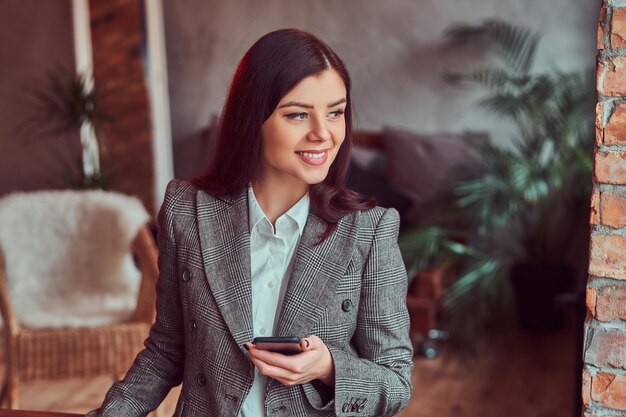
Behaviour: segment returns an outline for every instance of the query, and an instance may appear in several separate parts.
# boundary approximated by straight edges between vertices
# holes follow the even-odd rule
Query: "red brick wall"
[[[600,18],[598,37],[597,85],[598,101],[596,119],[596,142],[594,176],[594,192],[592,198],[590,263],[586,297],[588,310],[585,326],[584,363],[582,395],[585,408],[585,417],[625,415],[626,407],[626,49],[626,7],[619,7],[614,0],[604,0]]]
[[[105,132],[110,153],[109,164],[113,165],[118,173],[115,188],[123,192],[138,196],[151,214],[154,209],[154,172],[150,112],[143,60],[144,24],[142,0],[90,0],[91,27],[94,63],[94,81],[99,92],[100,106],[110,118],[109,128]]]

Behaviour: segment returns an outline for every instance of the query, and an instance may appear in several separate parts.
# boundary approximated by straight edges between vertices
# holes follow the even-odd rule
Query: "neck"
[[[274,225],[277,219],[299,201],[309,190],[309,185],[299,182],[291,184],[277,183],[268,179],[260,179],[252,184],[255,196],[261,208],[270,222]]]

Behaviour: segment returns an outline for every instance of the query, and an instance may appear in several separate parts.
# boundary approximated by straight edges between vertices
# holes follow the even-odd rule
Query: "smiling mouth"
[[[300,155],[302,155],[308,158],[315,159],[320,159],[324,157],[327,153],[329,151],[326,150],[322,151],[316,151],[312,152],[308,151],[297,151],[296,153]]]
[[[310,165],[316,166],[323,165],[327,161],[328,157],[328,148],[327,150],[317,151],[298,151],[294,152],[300,157],[300,159],[304,162]]]

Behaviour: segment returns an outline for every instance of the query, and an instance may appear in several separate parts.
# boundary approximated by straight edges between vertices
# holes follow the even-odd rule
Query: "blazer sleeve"
[[[333,358],[335,370],[335,384],[334,395],[323,395],[318,384],[305,384],[305,393],[314,408],[321,410],[332,409],[333,403],[336,416],[391,416],[397,414],[409,401],[412,390],[413,351],[409,335],[409,318],[406,305],[407,275],[397,242],[399,227],[399,216],[396,210],[388,209],[382,215],[376,227],[370,250],[363,272],[356,330],[351,342],[358,355],[346,350],[328,346]]]
[[[144,416],[158,407],[173,386],[179,385],[182,380],[184,355],[182,315],[179,295],[176,262],[176,244],[173,231],[174,226],[172,214],[176,195],[176,182],[172,181],[168,184],[164,202],[158,214],[158,260],[159,276],[156,288],[156,319],[144,344],[145,348],[139,353],[122,381],[115,382],[107,393],[101,407],[86,414],[87,417],[135,417]]]

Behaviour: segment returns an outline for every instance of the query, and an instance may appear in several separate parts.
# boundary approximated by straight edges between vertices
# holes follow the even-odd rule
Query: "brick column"
[[[90,10],[94,65],[94,78],[101,107],[110,119],[109,127],[105,132],[110,153],[109,158],[118,173],[114,188],[126,193],[138,196],[151,214],[154,209],[154,170],[150,111],[144,70],[143,53],[145,37],[144,30],[143,0],[89,0]]]
[[[596,142],[594,172],[594,192],[592,198],[590,263],[586,297],[588,310],[585,326],[584,362],[582,394],[586,417],[626,415],[626,48],[626,6],[622,0],[603,0],[598,35],[597,87],[598,99],[596,114]]]

